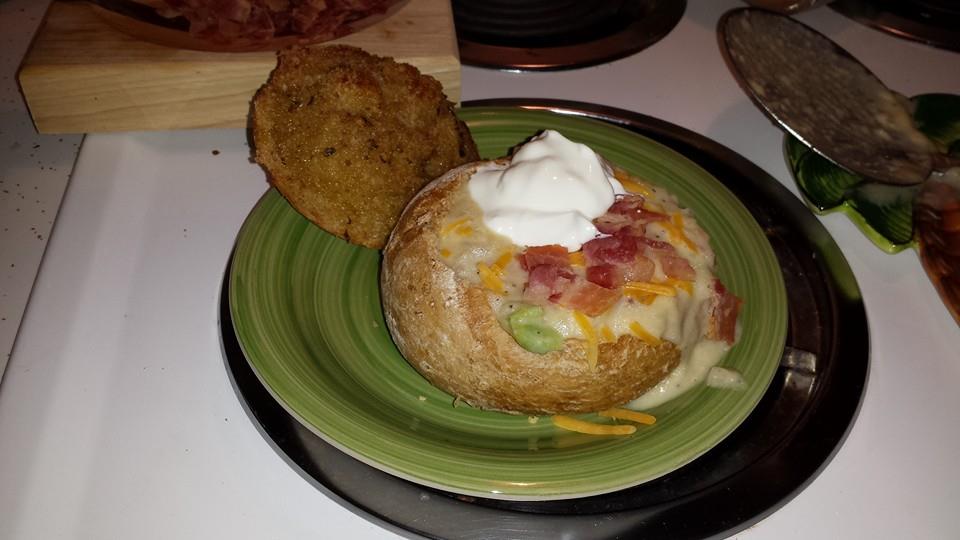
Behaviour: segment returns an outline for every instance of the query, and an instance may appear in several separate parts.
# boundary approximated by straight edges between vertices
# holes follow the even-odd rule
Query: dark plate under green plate
[[[820,215],[837,211],[847,215],[870,240],[886,252],[895,253],[914,245],[913,224],[913,200],[920,186],[896,186],[877,183],[848,172],[818,154],[794,137],[785,135],[785,151],[789,167],[808,206]],[[911,98],[915,105],[914,116],[918,128],[946,152],[960,155],[960,96],[947,94],[926,94]]]
[[[659,421],[629,437],[597,437],[571,433],[553,427],[548,418],[533,419],[454,405],[453,398],[432,386],[405,362],[393,345],[383,321],[378,288],[379,252],[346,244],[308,223],[274,190],[268,191],[249,215],[238,237],[231,269],[229,297],[231,316],[244,354],[266,388],[299,421],[332,445],[368,464],[414,482],[464,494],[515,500],[541,500],[579,497],[618,490],[664,475],[701,455],[722,440],[747,417],[765,391],[778,365],[786,334],[786,298],[780,268],[766,238],[749,213],[729,191],[698,166],[668,148],[626,130],[593,120],[514,108],[475,107],[461,112],[485,157],[496,157],[543,128],[557,129],[570,138],[588,144],[615,163],[674,192],[710,234],[723,282],[746,302],[741,317],[742,337],[722,363],[741,372],[750,384],[744,392],[700,387],[652,411]]]

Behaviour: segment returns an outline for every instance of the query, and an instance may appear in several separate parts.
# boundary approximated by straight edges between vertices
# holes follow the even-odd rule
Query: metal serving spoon
[[[718,24],[721,49],[742,87],[758,106],[779,125],[813,150],[839,166],[870,181],[901,185],[922,185],[913,204],[914,235],[924,268],[954,319],[960,324],[960,167],[960,159],[942,151],[914,125],[908,100],[890,89],[850,54],[822,34],[788,17],[761,10],[745,8],[728,12]]]

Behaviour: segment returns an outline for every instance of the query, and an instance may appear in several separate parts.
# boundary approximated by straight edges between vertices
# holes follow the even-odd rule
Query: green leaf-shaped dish
[[[785,155],[795,180],[809,207],[821,215],[837,211],[843,212],[879,247],[890,254],[914,246],[913,223],[913,201],[919,186],[895,186],[876,183],[846,171],[815,152],[794,137],[787,135],[785,139]],[[956,154],[960,153],[960,96],[948,94],[927,94],[914,97],[914,117],[919,129],[944,150]]]
[[[464,494],[515,500],[544,500],[584,496],[618,490],[661,476],[687,463],[716,445],[745,419],[763,395],[779,363],[786,334],[786,297],[780,268],[771,247],[750,214],[729,191],[705,171],[676,152],[629,131],[593,120],[514,108],[475,107],[461,111],[485,157],[496,157],[543,128],[557,129],[574,140],[584,142],[624,168],[672,190],[711,235],[723,282],[746,302],[741,317],[742,337],[722,363],[742,373],[750,385],[743,391],[698,388],[652,411],[659,421],[629,437],[602,437],[577,434],[555,428],[548,418],[532,419],[455,405],[453,398],[429,384],[404,360],[393,345],[382,317],[378,283],[381,253],[346,243],[307,223],[275,190],[269,190],[249,215],[238,237],[231,268],[229,302],[236,333],[246,358],[268,390],[297,419],[328,442],[365,463],[414,482]],[[589,414],[588,419],[608,421]]]

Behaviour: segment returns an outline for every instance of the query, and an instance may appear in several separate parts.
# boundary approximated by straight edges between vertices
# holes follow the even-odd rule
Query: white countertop
[[[232,242],[246,214],[267,187],[262,171],[248,161],[249,149],[242,129],[87,135],[65,194],[63,190],[80,138],[34,135],[12,85],[13,70],[43,9],[26,0],[0,2],[0,27],[18,29],[4,40],[0,142],[0,370],[19,325],[19,333],[0,386],[0,539],[90,538],[391,538],[396,533],[353,513],[287,463],[263,437],[242,408],[224,368],[217,326],[219,287]],[[871,371],[861,412],[845,444],[822,474],[790,503],[737,538],[960,538],[960,434],[951,415],[960,409],[960,330],[940,303],[912,251],[890,256],[877,249],[842,215],[821,218],[848,259],[864,296],[871,334]],[[750,159],[796,193],[783,159],[781,135],[745,97],[720,57],[714,28],[719,15],[740,3],[691,0],[683,20],[666,39],[637,55],[601,66],[557,73],[521,74],[463,68],[463,100],[499,97],[544,97],[596,102],[655,116],[708,136]],[[960,91],[960,56],[875,32],[824,8],[799,17],[847,48],[893,88],[905,94]]]
[[[48,1],[10,0],[0,3],[0,20],[4,28],[0,36],[0,375],[4,370],[13,346],[14,340],[71,171],[82,139],[81,135],[40,135],[36,133],[16,82],[16,70],[46,9]]]

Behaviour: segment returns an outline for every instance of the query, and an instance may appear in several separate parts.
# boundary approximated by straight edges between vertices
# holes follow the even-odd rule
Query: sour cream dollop
[[[485,166],[474,173],[468,183],[469,194],[482,211],[484,224],[490,229],[510,239],[514,244],[525,246],[561,245],[571,252],[578,251],[584,243],[601,235],[592,221],[606,212],[613,203],[616,195],[627,193],[599,156],[588,146],[571,141],[557,131],[546,130],[520,148],[513,156],[509,164]]]

